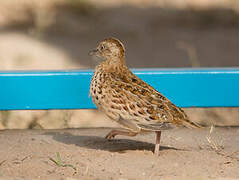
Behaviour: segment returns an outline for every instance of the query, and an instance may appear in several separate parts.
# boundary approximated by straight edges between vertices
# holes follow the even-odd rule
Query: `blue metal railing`
[[[93,71],[91,70],[72,70],[68,71],[4,71],[0,72],[0,110],[54,109],[90,109],[95,107],[89,96],[89,89],[90,81]],[[219,68],[187,69],[136,69],[132,71],[145,81],[154,87],[172,101],[172,102],[181,107],[239,107],[239,68]]]

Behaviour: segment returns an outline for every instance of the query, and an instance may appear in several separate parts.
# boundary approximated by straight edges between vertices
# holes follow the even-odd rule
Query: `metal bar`
[[[71,70],[69,71],[4,71],[0,72],[0,110],[19,110],[42,109],[90,109],[95,107],[89,96],[89,89],[90,81],[93,71],[91,70]],[[215,68],[193,69],[187,69],[135,69],[133,72],[171,100],[172,102],[181,107],[239,107],[239,68]]]

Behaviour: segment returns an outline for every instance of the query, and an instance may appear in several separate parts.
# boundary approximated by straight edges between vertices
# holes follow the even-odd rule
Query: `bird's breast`
[[[103,71],[97,70],[96,70],[91,80],[90,90],[91,96],[92,94],[92,99],[95,104],[98,108],[102,108],[100,107],[106,102],[104,102],[106,98],[107,94],[106,95],[107,84],[106,86],[107,75]]]

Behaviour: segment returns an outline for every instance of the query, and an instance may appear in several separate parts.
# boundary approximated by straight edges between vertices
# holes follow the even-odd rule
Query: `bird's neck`
[[[126,64],[125,63],[125,58],[121,57],[123,58],[119,58],[111,59],[106,60],[99,65],[101,69],[102,67],[102,69],[107,72],[120,73],[124,72],[127,68]]]

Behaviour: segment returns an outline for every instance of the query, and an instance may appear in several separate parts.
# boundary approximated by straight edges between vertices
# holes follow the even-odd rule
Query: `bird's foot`
[[[120,135],[131,136],[135,136],[138,134],[134,132],[121,131],[119,130],[113,130],[111,131],[106,135],[105,139],[109,140],[113,140],[111,139],[115,138],[116,135]]]

